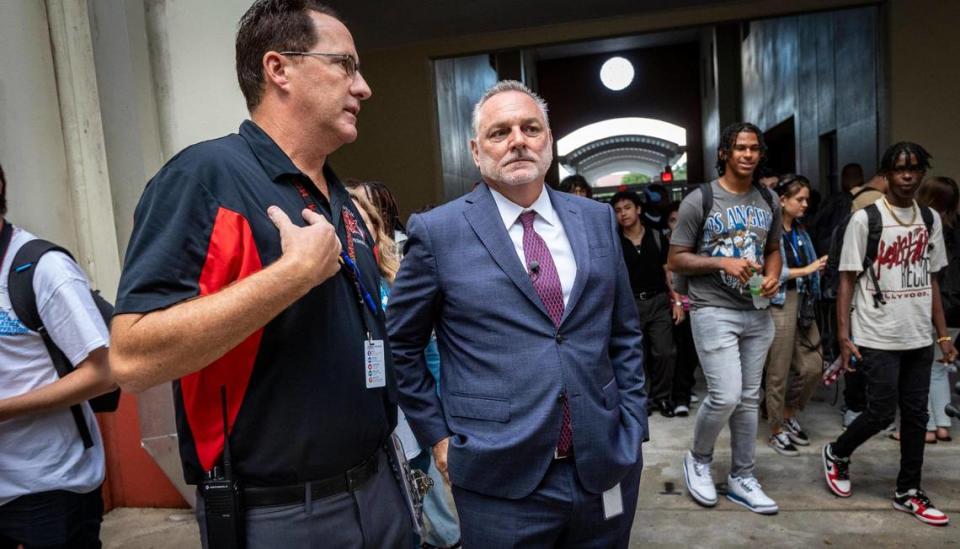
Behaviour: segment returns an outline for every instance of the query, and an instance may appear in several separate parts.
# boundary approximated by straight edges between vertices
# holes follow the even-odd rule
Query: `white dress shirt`
[[[533,228],[545,242],[551,254],[558,273],[563,292],[563,301],[566,308],[577,271],[577,267],[570,243],[563,226],[553,207],[545,186],[537,199],[529,208],[524,208],[511,201],[491,187],[490,189],[502,220],[514,245],[515,250],[521,263],[527,272],[523,243],[523,226],[518,217],[524,212],[532,210],[536,212]]]

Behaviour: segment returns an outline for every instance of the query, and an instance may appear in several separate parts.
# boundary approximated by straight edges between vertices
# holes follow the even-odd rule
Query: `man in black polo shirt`
[[[646,356],[645,367],[650,384],[648,411],[657,408],[664,417],[674,417],[674,404],[671,399],[676,358],[676,349],[673,333],[673,324],[682,322],[684,313],[681,302],[675,298],[669,286],[666,266],[669,243],[658,230],[646,227],[641,220],[642,207],[640,197],[633,191],[622,191],[615,194],[610,203],[614,208],[620,230],[621,244],[640,318],[642,330],[650,352]]]
[[[224,420],[226,416],[232,472],[241,485],[247,547],[397,547],[409,544],[412,524],[383,448],[396,422],[395,388],[382,315],[376,299],[377,275],[371,240],[354,205],[326,161],[328,155],[357,138],[356,116],[371,91],[358,69],[357,54],[350,32],[329,8],[312,0],[258,0],[241,19],[236,43],[238,79],[252,117],[235,134],[192,146],[179,153],[150,180],[135,213],[135,224],[124,265],[113,328],[112,370],[123,388],[136,391],[167,381],[174,381],[181,455],[187,482],[199,485],[197,511],[204,545],[223,546],[215,515],[205,512],[204,479],[224,472]]]

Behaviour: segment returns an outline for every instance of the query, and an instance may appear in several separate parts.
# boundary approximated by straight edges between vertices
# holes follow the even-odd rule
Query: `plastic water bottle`
[[[764,309],[768,307],[770,302],[770,299],[761,295],[763,281],[763,277],[755,271],[749,280],[749,285],[754,307],[757,309]]]

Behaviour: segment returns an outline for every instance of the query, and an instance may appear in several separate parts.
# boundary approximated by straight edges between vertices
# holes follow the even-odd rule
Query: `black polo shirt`
[[[360,306],[354,281],[344,270],[315,288],[216,362],[174,382],[180,450],[187,482],[195,483],[222,458],[223,438],[220,386],[227,386],[231,449],[234,472],[248,485],[280,485],[321,479],[340,473],[364,461],[383,444],[396,423],[395,384],[382,310],[375,315]],[[379,277],[369,235],[349,195],[328,166],[323,169],[331,197],[329,202],[266,133],[250,121],[243,122],[238,133],[192,146],[172,158],[148,184],[135,212],[135,223],[125,260],[116,307],[116,313],[147,313],[215,292],[272,264],[282,255],[279,234],[265,212],[271,204],[281,207],[295,224],[304,226],[301,212],[308,201],[294,183],[299,181],[311,194],[310,199],[334,226],[345,250],[352,249],[365,287],[376,297]],[[386,344],[387,388],[365,389],[363,350],[367,325]]]
[[[634,294],[664,292],[668,290],[666,283],[664,267],[666,264],[669,244],[666,238],[661,234],[654,235],[655,229],[646,226],[640,246],[634,244],[620,232],[621,244],[632,288]],[[659,236],[659,247],[657,241],[657,236]]]

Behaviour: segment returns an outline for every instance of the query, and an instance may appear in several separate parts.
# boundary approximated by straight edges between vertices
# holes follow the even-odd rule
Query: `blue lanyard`
[[[794,226],[790,233],[790,246],[792,251],[798,262],[802,264],[806,261],[805,254],[801,254],[801,243],[800,243],[797,235],[798,229]]]
[[[360,297],[363,302],[376,318],[378,309],[371,295],[367,290],[362,282],[360,270],[356,263],[349,256],[343,249],[340,254],[340,262],[348,267],[352,275],[351,277]]]
[[[357,292],[359,301],[368,308],[375,319],[378,314],[378,308],[370,293],[365,287],[362,281],[361,272],[357,264],[344,249],[340,251],[339,262],[343,265],[347,266],[349,275]],[[316,203],[314,198],[299,181],[293,181],[306,207],[311,210],[319,213],[319,208]],[[341,212],[341,218],[346,226],[345,216]],[[349,234],[346,238],[351,238]],[[342,209],[346,209],[345,205]],[[364,322],[366,325],[366,318]]]

